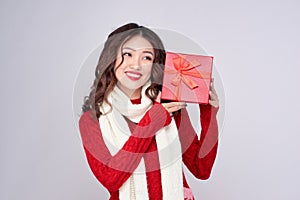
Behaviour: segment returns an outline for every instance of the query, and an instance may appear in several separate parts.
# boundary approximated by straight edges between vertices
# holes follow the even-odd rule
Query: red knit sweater
[[[150,170],[146,172],[149,200],[158,200],[162,199],[162,195],[161,176],[159,166],[158,153],[153,153],[149,154],[149,152],[157,152],[157,147],[155,137],[155,133],[160,129],[170,123],[171,119],[169,114],[161,104],[156,103],[152,107],[145,115],[139,123],[135,124],[127,120],[130,129],[132,134],[119,152],[113,156],[110,153],[104,142],[101,132],[99,122],[91,110],[83,113],[79,121],[79,126],[84,149],[86,154],[87,160],[92,171],[101,184],[110,192],[110,200],[119,200],[119,189],[131,175],[138,165],[143,156],[146,169],[159,169],[154,171]],[[185,165],[196,178],[205,180],[209,178],[216,157],[218,142],[218,129],[216,115],[218,109],[208,105],[200,105],[200,121],[202,129],[201,132],[200,141],[192,126],[186,109],[182,109],[180,113],[174,117],[178,130],[183,154],[182,159]],[[183,174],[183,183],[185,188],[189,187]]]

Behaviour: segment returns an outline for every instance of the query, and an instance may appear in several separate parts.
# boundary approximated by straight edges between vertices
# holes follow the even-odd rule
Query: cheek
[[[120,68],[118,66],[120,65],[122,61],[122,57],[120,56],[119,55],[116,59],[115,64],[115,70],[117,67]]]
[[[125,67],[124,62],[124,60],[122,64],[121,65],[122,59],[122,57],[118,57],[116,60],[114,68],[115,72],[116,78],[119,80],[123,74],[122,72],[124,71],[124,65]]]
[[[124,77],[124,72],[123,74],[122,70],[120,65],[115,71],[115,75],[118,81],[122,80]]]
[[[152,66],[150,66],[146,68],[145,73],[148,78],[151,77],[152,71]]]

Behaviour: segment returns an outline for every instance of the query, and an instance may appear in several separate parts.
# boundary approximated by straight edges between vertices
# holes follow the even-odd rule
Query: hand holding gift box
[[[176,101],[189,102],[204,104],[208,104],[209,100],[209,93],[211,82],[212,69],[213,57],[209,56],[196,55],[186,54],[179,53],[167,52],[166,57],[163,84],[161,99]]]

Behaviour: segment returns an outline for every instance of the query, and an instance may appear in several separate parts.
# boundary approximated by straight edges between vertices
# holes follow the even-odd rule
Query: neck
[[[141,88],[136,89],[132,90],[126,88],[120,87],[118,84],[119,89],[122,90],[122,91],[125,95],[129,97],[129,99],[136,99],[141,98]]]

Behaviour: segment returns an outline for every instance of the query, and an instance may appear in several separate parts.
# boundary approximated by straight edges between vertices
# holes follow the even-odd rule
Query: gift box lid
[[[163,84],[161,99],[175,101],[179,101],[196,103],[207,104],[209,99],[209,92],[211,81],[212,71],[213,57],[209,56],[190,54],[177,53],[173,52],[167,52],[166,57],[164,73]]]

